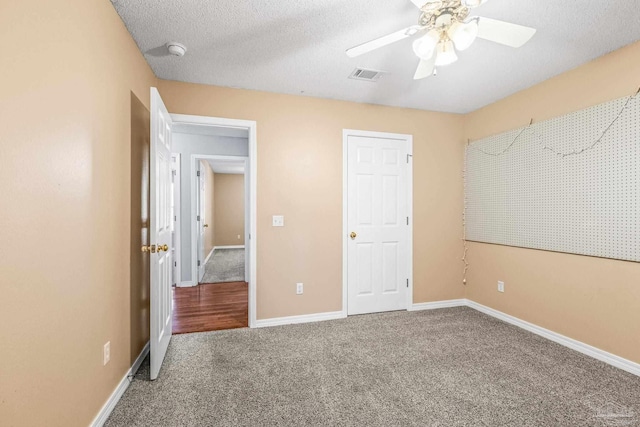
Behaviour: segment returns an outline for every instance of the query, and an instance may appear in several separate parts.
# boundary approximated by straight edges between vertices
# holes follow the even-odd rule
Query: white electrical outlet
[[[110,341],[105,344],[104,343],[103,352],[103,366],[107,364],[110,360]]]
[[[241,239],[241,235],[237,235],[237,239],[240,240]]]
[[[498,281],[498,292],[500,292],[504,293],[505,291],[505,286],[504,282],[500,281]]]
[[[303,283],[296,283],[296,294],[301,295],[299,294],[303,294]]]

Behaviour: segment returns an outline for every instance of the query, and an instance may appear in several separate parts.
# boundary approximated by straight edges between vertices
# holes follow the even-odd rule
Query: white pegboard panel
[[[640,262],[640,95],[631,98],[626,97],[519,129],[473,142],[467,147],[465,171],[466,223],[466,240]],[[575,153],[563,156],[557,153]],[[580,153],[574,154],[587,147],[591,147]]]

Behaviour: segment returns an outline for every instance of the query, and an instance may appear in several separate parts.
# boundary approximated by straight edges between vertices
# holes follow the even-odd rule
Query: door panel
[[[347,252],[347,314],[357,314],[407,309],[407,282],[409,278],[408,243],[408,167],[406,162],[409,146],[408,142],[402,139],[356,136],[347,136],[347,208],[348,232],[356,234],[355,238],[348,237]]]
[[[374,249],[373,244],[369,243],[356,243],[357,261],[358,272],[357,275],[357,296],[373,295],[374,291],[374,282],[373,271],[371,267],[374,263]]]
[[[150,316],[150,376],[152,380],[157,378],[168,347],[172,332],[172,289],[171,284],[172,262],[172,252],[170,247],[172,243],[171,212],[171,118],[156,88],[151,88],[151,134],[150,165],[150,236],[151,250],[149,254],[150,258],[151,293]]]
[[[399,291],[399,285],[398,281],[399,277],[399,244],[396,242],[382,242],[382,293],[393,293]]]

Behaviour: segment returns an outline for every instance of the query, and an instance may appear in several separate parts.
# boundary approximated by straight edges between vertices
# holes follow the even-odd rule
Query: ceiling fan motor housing
[[[427,2],[421,9],[422,13],[419,19],[419,25],[426,27],[428,29],[441,28],[449,25],[455,21],[463,22],[469,16],[470,12],[469,8],[463,5],[461,0],[437,0],[435,1]]]

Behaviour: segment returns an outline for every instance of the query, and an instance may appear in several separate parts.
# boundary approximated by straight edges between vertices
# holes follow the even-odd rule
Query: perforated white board
[[[465,172],[466,240],[640,262],[640,96],[630,98],[626,97],[540,123],[473,142],[467,146]],[[600,139],[599,143],[581,153],[562,156],[553,152],[570,153],[592,145]]]

